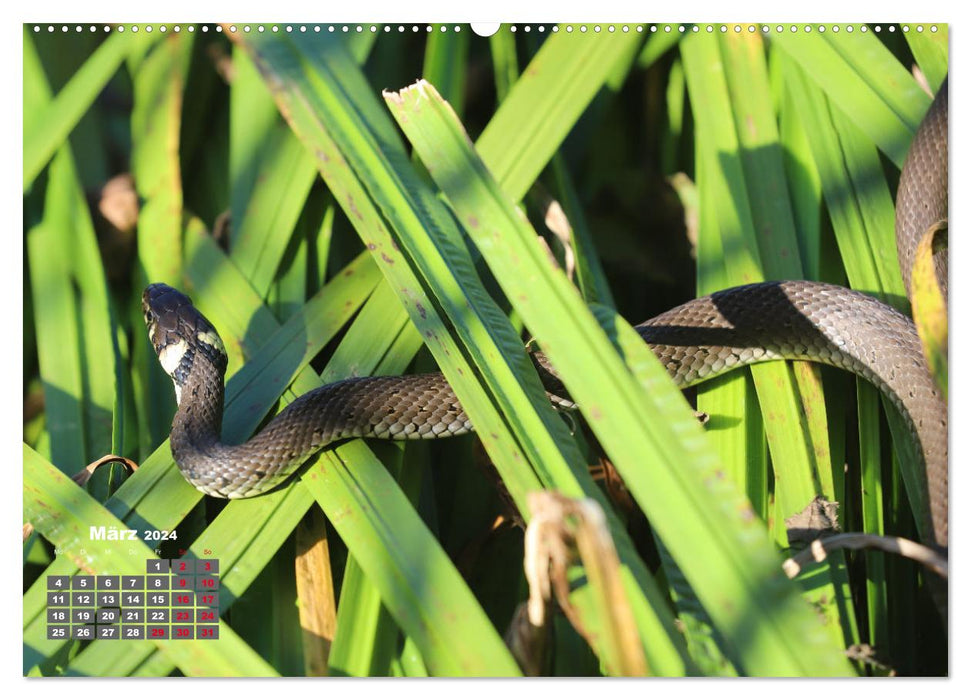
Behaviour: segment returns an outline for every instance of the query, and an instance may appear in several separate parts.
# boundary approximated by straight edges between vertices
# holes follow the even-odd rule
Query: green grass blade
[[[269,37],[254,44],[258,59],[286,89],[277,94],[281,107],[309,147],[317,153],[321,172],[399,295],[479,431],[511,494],[525,511],[525,493],[539,487],[537,472],[545,483],[567,493],[592,495],[601,498],[562,422],[554,415],[518,340],[473,275],[469,261],[450,218],[430,192],[415,177],[387,119],[339,46],[328,42],[303,43],[298,37],[294,46]],[[622,560],[636,571],[635,578],[652,602],[639,607],[643,635],[655,640],[650,649],[653,667],[664,673],[680,673],[681,653],[664,606],[616,519],[611,522]],[[461,350],[444,329],[435,311],[439,305],[446,310],[465,346]],[[425,299],[414,273],[398,261],[418,266],[422,276],[436,293],[434,302]],[[493,393],[486,397],[462,356],[468,351]],[[374,196],[398,237],[392,240],[368,195]],[[345,157],[351,161],[353,175],[340,165]],[[565,463],[561,450],[567,450],[569,461]],[[504,406],[501,417],[494,402]]]
[[[732,114],[736,141],[727,133],[721,134],[708,115],[697,115],[698,127],[715,147],[720,168],[732,180],[733,206],[748,206],[751,216],[751,229],[745,216],[740,219],[741,229],[722,228],[723,249],[757,243],[759,276],[768,279],[798,279],[804,276],[777,125],[777,120],[762,38],[751,34],[730,34],[720,37],[717,56],[713,44],[693,38],[682,43],[693,101],[699,89],[713,102],[721,92],[715,69],[702,74],[697,64],[705,59],[712,68],[720,55],[729,104],[711,104],[718,114]],[[781,365],[752,368],[770,449],[775,477],[775,521],[779,526],[819,496],[834,500],[826,408],[819,372],[806,363],[795,363],[790,369]],[[846,629],[849,644],[855,640],[855,617],[847,612],[842,630],[839,624],[840,609],[847,611],[849,600],[841,600],[845,579],[845,562],[840,554],[832,557],[834,580],[816,577],[807,590],[807,597],[827,615],[834,639],[839,640]],[[740,283],[747,271],[726,263],[729,285]],[[789,544],[782,530],[779,544]],[[721,208],[732,205],[722,200]],[[701,75],[708,79],[699,85]]]
[[[614,302],[608,279],[599,259],[595,244],[595,238],[586,221],[580,198],[561,152],[552,156],[551,169],[558,192],[558,200],[571,227],[571,237],[570,241],[576,256],[576,284],[587,301],[612,306]]]
[[[732,196],[729,174],[734,175],[736,190],[745,184],[738,156],[737,132],[733,121],[725,119],[704,121],[715,109],[731,115],[732,106],[722,72],[718,45],[713,42],[691,38],[682,43],[681,53],[696,122],[696,163],[698,188],[701,193],[699,204],[697,293],[703,295],[738,284],[746,275],[757,276],[757,253],[749,244],[739,242],[740,233],[749,227],[751,214],[746,199],[734,206],[736,200],[744,198],[747,192]],[[766,477],[758,473],[768,467],[761,417],[747,410],[756,401],[755,386],[743,377],[729,375],[699,387],[697,409],[710,417],[706,426],[726,470],[761,512],[768,499],[760,493],[766,485]],[[703,75],[707,77],[699,89],[697,81]],[[746,251],[743,258],[737,250]]]
[[[68,250],[62,245],[61,234],[64,229],[42,222],[28,232],[26,242],[29,262],[40,261],[46,254],[46,264],[32,267],[30,276],[37,337],[40,374],[44,386],[47,429],[52,433],[50,459],[67,473],[74,473],[84,466],[80,461],[87,452],[84,437],[83,407],[78,403],[84,395],[80,351],[80,335],[74,307],[75,301],[70,279],[70,263]],[[55,162],[52,185],[56,184],[61,169]]]
[[[748,498],[754,511],[767,521],[769,504],[768,481],[769,467],[764,430],[753,379],[741,372],[718,377],[698,387],[696,403],[697,410],[707,417],[706,433],[727,475]],[[684,622],[689,645],[700,667],[714,671],[725,665],[724,673],[737,672],[718,646],[710,617],[666,548],[661,542],[662,564],[681,618]],[[718,222],[719,200],[713,196],[702,196],[698,200],[697,281],[698,294],[704,294],[730,286],[729,273],[726,267],[722,236],[714,222]],[[714,149],[705,146],[706,130],[698,129],[695,161],[698,186],[704,186],[720,167],[715,157]]]
[[[661,140],[661,173],[667,177],[683,202],[687,214],[691,208],[688,203],[684,203],[683,188],[679,187],[678,181],[675,177],[680,167],[679,153],[686,138],[685,94],[686,90],[683,66],[679,57],[673,61],[665,91],[666,110],[665,115],[664,130]],[[693,208],[697,208],[696,201]]]
[[[255,355],[257,351],[279,327],[280,323],[243,276],[198,220],[192,220],[186,228],[184,239],[184,269],[186,292],[200,297],[194,300],[205,314],[219,315],[226,338],[224,342],[229,358],[227,377],[232,377],[248,359]],[[196,295],[197,289],[202,295]]]
[[[377,32],[365,31],[345,35],[344,40],[345,45],[349,53],[359,65],[363,65],[370,55],[376,43],[378,36]]]
[[[284,254],[284,258],[276,280],[272,283],[267,299],[270,307],[278,318],[285,321],[301,307],[307,296],[307,283],[308,243],[303,230],[297,230],[290,241]]]
[[[261,298],[266,296],[276,275],[316,176],[313,160],[289,129],[281,122],[272,98],[255,67],[244,51],[234,48],[234,64],[237,70],[231,89],[231,149],[230,156],[231,186],[231,258]]]
[[[732,114],[747,196],[761,263],[769,279],[797,278],[803,275],[788,184],[785,175],[776,117],[769,81],[763,42],[757,35],[728,33],[720,38],[719,47],[731,108],[718,114]],[[694,41],[695,47],[713,43]],[[700,126],[706,123],[695,110]],[[716,143],[720,146],[727,141],[719,138]]]
[[[838,107],[842,109],[897,166],[901,167],[911,140],[930,102],[930,98],[884,46],[871,34],[860,32],[791,34],[785,32],[773,35],[773,43],[794,59]]]
[[[500,25],[499,29],[489,37],[489,45],[495,83],[497,100],[499,104],[503,104],[519,77],[519,67],[516,48],[516,35],[509,31],[509,25]],[[437,84],[431,79],[432,84]]]
[[[685,25],[686,32],[677,31],[677,26],[672,29],[671,25],[663,25],[658,27],[658,31],[651,33],[637,59],[637,64],[643,68],[648,68],[675,46],[691,29],[691,25]]]
[[[936,92],[942,83],[948,72],[948,45],[949,29],[947,25],[934,25],[937,31],[931,31],[931,27],[925,27],[925,31],[920,32],[912,30],[904,33],[904,37],[925,77],[932,92]]]
[[[337,450],[357,449],[355,470],[372,468],[370,485],[348,484],[335,467],[343,463],[328,453],[304,475],[302,483],[308,486],[358,560],[366,556],[366,570],[401,626],[422,638],[420,646],[436,673],[506,674],[517,672],[487,619],[474,617],[477,606],[458,576],[405,499],[402,504],[398,491],[385,482],[390,477],[362,444],[356,441]],[[377,276],[369,257],[361,257],[261,346],[260,352],[230,380],[229,387],[249,397],[246,402],[227,401],[226,419],[229,439],[243,439],[261,419],[265,409],[249,410],[253,396],[277,397],[290,382],[294,372],[303,367],[321,348],[312,338],[328,339],[357,306],[344,302],[354,289],[370,291]],[[289,393],[298,396],[320,384],[316,377],[300,374]],[[420,577],[430,572],[440,577],[434,601],[421,596],[425,588]],[[462,619],[461,633],[441,618]],[[444,637],[430,639],[423,629],[436,629]],[[293,333],[305,333],[311,337],[296,343]],[[335,479],[324,492],[318,484],[327,479]],[[301,359],[287,355],[295,347]],[[351,520],[338,526],[338,516]],[[389,531],[385,519],[396,524]],[[389,559],[388,552],[403,553]],[[376,360],[385,352],[379,347]],[[407,532],[406,542],[397,539]],[[417,548],[409,558],[408,548]],[[351,369],[344,366],[342,377]],[[359,362],[368,356],[356,355]]]
[[[274,279],[317,174],[313,160],[290,130],[282,125],[276,125],[267,133],[263,156],[255,168],[259,185],[250,192],[243,211],[234,213],[231,258],[261,297],[267,294]]]
[[[23,108],[26,122],[26,115],[31,115],[46,108],[52,97],[52,92],[46,75],[38,48],[26,24],[23,28]]]
[[[898,266],[893,252],[893,210],[885,180],[873,177],[879,170],[875,151],[865,129],[850,123],[811,81],[798,66],[789,65],[787,85],[797,106],[804,114],[807,133],[823,186],[823,191],[847,276],[853,288],[876,294],[897,308],[907,308]],[[926,477],[918,466],[920,459],[899,414],[892,408],[887,412],[896,448],[901,454],[902,475],[921,533],[929,519],[926,509]]]
[[[399,628],[387,608],[383,605],[380,591],[368,578],[355,559],[349,557],[345,571],[338,608],[337,627],[329,660],[331,675],[340,676],[344,675],[361,677],[387,675],[399,634]]]
[[[115,384],[112,322],[109,313],[106,285],[92,225],[69,150],[60,151],[51,166],[46,195],[44,220],[27,234],[27,239],[41,375],[44,385],[48,427],[52,435],[52,460],[70,474],[78,472],[87,462],[110,452]]]
[[[439,675],[519,675],[519,671],[495,630],[467,589],[445,553],[425,527],[383,466],[359,440],[325,454],[317,463],[319,468],[303,481],[330,517],[333,525],[377,588],[399,623],[416,642],[432,673]],[[347,504],[362,500],[357,493],[384,493],[380,513],[368,502],[359,510]],[[462,620],[463,633],[460,641],[451,632],[454,625],[442,624],[443,619]],[[385,547],[372,546],[379,540]]]
[[[848,669],[838,650],[824,642],[806,646],[804,632],[818,641],[819,625],[778,570],[778,559],[761,525],[740,515],[749,508],[731,484],[712,476],[719,468],[696,420],[661,365],[632,329],[619,318],[614,319],[619,344],[640,379],[635,382],[595,320],[561,272],[552,267],[532,230],[474,152],[459,122],[431,86],[420,84],[388,98],[391,109],[487,261],[493,273],[555,365],[582,412],[640,504],[705,603],[721,632],[734,642],[734,652],[749,673],[845,673]],[[749,601],[765,610],[762,625],[749,618],[745,636],[738,636],[737,619],[739,601]],[[794,628],[801,629],[799,646],[791,646],[787,638]],[[563,320],[568,317],[573,332],[564,343]],[[661,466],[676,463],[680,465],[674,472]]]
[[[50,457],[61,468],[72,475],[90,461],[110,451],[112,446],[112,410],[115,400],[115,366],[119,356],[112,351],[114,331],[110,315],[107,289],[94,231],[70,148],[66,145],[59,152],[50,168],[44,199],[44,217],[27,232],[26,239],[40,373],[44,386],[47,426],[53,436]],[[51,107],[50,90],[29,36],[25,40],[25,87],[32,85],[34,108],[47,109]],[[103,471],[91,484],[95,493],[104,496],[107,486]]]
[[[821,178],[815,163],[804,125],[802,115],[794,105],[790,91],[785,88],[785,56],[775,52],[770,55],[770,68],[774,77],[776,100],[781,103],[779,110],[779,135],[783,153],[785,176],[791,186],[790,192],[797,238],[802,266],[807,279],[821,280],[821,216],[823,200]]]
[[[181,278],[182,242],[182,195],[179,159],[179,142],[183,91],[193,40],[190,34],[173,34],[158,43],[140,64],[134,79],[134,103],[132,113],[132,170],[139,196],[143,200],[138,220],[138,252],[148,281],[178,285]]]
[[[879,440],[861,439],[860,444],[861,497],[863,529],[869,533],[886,533],[884,519],[883,496],[885,492],[882,473],[881,445]],[[875,648],[885,650],[890,648],[887,623],[887,590],[886,572],[883,552],[868,551],[866,555],[867,619],[870,642]],[[879,393],[873,386],[857,380],[857,409],[861,435],[880,435]]]
[[[23,163],[23,190],[27,191],[43,168],[65,142],[71,132],[128,55],[134,43],[143,41],[146,35],[113,32],[79,68],[76,74],[60,92],[41,109],[36,109],[36,98],[25,93],[25,109],[28,104],[35,105],[24,120]],[[24,80],[25,91],[36,89],[37,81]],[[25,42],[31,40],[25,36]]]
[[[426,45],[422,75],[435,84],[441,86],[443,92],[454,105],[461,115],[463,109],[466,77],[466,63],[469,52],[471,29],[467,26],[459,27],[460,31],[453,31],[453,25],[432,24],[432,30]]]
[[[893,241],[893,209],[885,182],[873,182],[874,168],[877,164],[872,144],[862,131],[849,124],[847,118],[839,113],[823,92],[808,80],[808,75],[791,61],[786,69],[787,85],[794,105],[804,116],[804,123],[814,159],[823,185],[823,191],[848,277],[853,288],[880,294],[887,285],[892,292],[903,291]],[[893,260],[883,270],[877,260],[885,258],[887,243],[894,252]],[[901,300],[887,294],[883,300],[900,306]],[[865,208],[861,200],[864,196],[873,198],[874,204]],[[883,231],[887,224],[889,203],[889,231]],[[876,245],[871,239],[877,236],[882,237]],[[871,212],[871,219],[867,220],[866,212]]]
[[[698,182],[702,194],[702,212],[714,215],[714,220],[701,221],[700,236],[707,232],[721,238],[721,246],[710,251],[711,264],[699,266],[699,292],[708,293],[718,288],[778,277],[799,276],[797,260],[779,275],[765,271],[763,260],[776,261],[775,252],[768,246],[773,236],[761,238],[756,235],[756,215],[761,226],[791,242],[782,244],[793,254],[797,251],[790,219],[772,220],[772,213],[750,198],[762,185],[758,157],[771,163],[776,174],[781,170],[780,153],[752,152],[759,139],[773,143],[777,140],[772,121],[763,117],[758,123],[764,128],[761,133],[753,123],[742,131],[733,99],[739,95],[740,83],[733,92],[725,81],[730,72],[721,68],[724,54],[732,54],[731,50],[720,51],[719,46],[703,37],[690,37],[680,44],[696,126],[696,136],[701,140],[699,153],[709,153],[704,172],[710,176],[706,183]],[[792,440],[792,430],[802,430],[801,413],[794,384],[787,369],[779,364],[751,368],[766,422],[765,427],[774,463],[786,472],[776,485],[776,496],[786,517],[801,510],[812,498],[813,453],[803,447],[809,444],[808,436]],[[766,75],[749,71],[748,80],[761,81],[761,113],[765,115],[767,90]],[[715,275],[711,282],[705,281],[709,270],[717,270],[719,260],[723,261],[724,273]],[[739,141],[739,134],[748,135],[748,149]],[[714,116],[734,113],[732,122]],[[705,205],[705,198],[712,198],[713,204]],[[745,455],[739,447],[733,453]],[[742,104],[738,111],[748,114]],[[745,163],[745,149],[750,161]]]
[[[268,136],[280,119],[271,95],[262,80],[255,66],[243,50],[234,47],[232,53],[233,68],[234,74],[229,96],[229,162],[230,210],[235,227],[231,234],[231,241],[235,236],[235,231],[243,221],[243,217],[257,181],[258,173],[257,165],[266,146]]]
[[[537,178],[569,131],[600,88],[617,62],[640,38],[636,33],[622,34],[597,34],[560,31],[547,39],[511,90],[477,141],[477,147],[490,170],[509,193],[524,193]]]

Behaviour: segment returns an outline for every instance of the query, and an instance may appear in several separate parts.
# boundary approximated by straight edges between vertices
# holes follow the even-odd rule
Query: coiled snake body
[[[925,464],[931,520],[926,526],[938,546],[947,547],[947,405],[929,373],[913,321],[876,299],[838,286],[810,281],[766,282],[729,289],[685,303],[636,327],[679,385],[685,387],[755,362],[784,359],[810,360],[841,367],[872,382],[893,402],[908,426]],[[171,451],[186,479],[206,494],[229,498],[251,497],[279,485],[312,454],[335,440],[356,437],[419,439],[459,435],[473,427],[442,374],[354,378],[337,382],[300,396],[245,444],[232,446],[220,442],[226,355],[217,332],[184,295],[168,286],[155,283],[144,290],[143,309],[151,340],[163,367],[175,383],[178,405],[171,432]],[[898,198],[898,243],[908,288],[915,244],[928,225],[947,217],[947,90],[946,81],[916,136],[902,174]],[[555,385],[555,372],[538,352],[533,355],[542,374]],[[946,285],[946,257],[940,257],[938,271]]]

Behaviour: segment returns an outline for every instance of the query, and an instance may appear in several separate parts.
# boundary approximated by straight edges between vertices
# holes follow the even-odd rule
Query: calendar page
[[[31,690],[51,677],[735,677],[948,676],[948,123],[949,25],[945,22],[661,22],[644,6],[600,22],[221,22],[23,23],[23,674]]]

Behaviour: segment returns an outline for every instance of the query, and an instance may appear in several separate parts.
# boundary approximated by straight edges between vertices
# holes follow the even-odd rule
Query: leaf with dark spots
[[[353,195],[348,194],[347,198],[347,202],[348,206],[347,211],[356,218],[361,221],[364,221],[364,217],[357,207],[355,203]]]

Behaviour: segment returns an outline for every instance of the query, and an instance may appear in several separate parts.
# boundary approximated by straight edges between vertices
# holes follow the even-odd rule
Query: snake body
[[[902,170],[896,203],[896,219],[895,226],[896,242],[901,271],[908,297],[912,294],[911,279],[915,255],[921,237],[931,225],[948,217],[948,82],[946,77],[928,112],[922,121],[909,150]],[[940,250],[934,257],[937,279],[943,295],[947,299],[947,250]]]
[[[875,298],[836,285],[807,281],[783,281],[740,286],[690,301],[635,327],[680,387],[686,387],[755,362],[788,359],[810,360],[846,369],[876,385],[901,413],[919,449],[927,476],[930,522],[924,524],[938,546],[947,547],[947,406],[930,375],[913,321]],[[170,437],[173,456],[186,479],[206,494],[227,498],[245,498],[268,491],[287,479],[308,457],[331,442],[348,438],[425,439],[463,434],[474,429],[443,374],[350,378],[301,395],[247,442],[236,446],[220,442],[226,355],[215,329],[185,295],[166,285],[153,284],[143,293],[143,309],[153,345],[162,365],[175,384],[178,403]],[[907,236],[930,217],[947,218],[947,103],[946,84],[919,130],[902,176],[898,198],[911,197],[913,222],[903,224]],[[541,353],[532,354],[550,392],[560,396],[555,370]],[[927,182],[945,192],[920,192]],[[927,210],[923,203],[936,198],[938,209]],[[941,138],[945,176],[939,177]],[[901,264],[910,269],[912,256]]]

